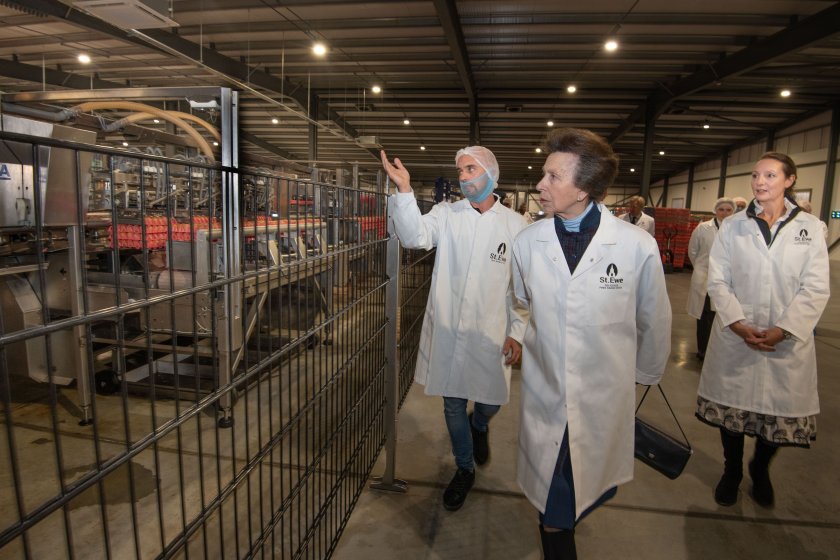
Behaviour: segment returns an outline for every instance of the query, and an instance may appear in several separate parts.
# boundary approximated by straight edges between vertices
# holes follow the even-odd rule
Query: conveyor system
[[[246,177],[241,199],[230,199],[233,178],[209,162],[212,154],[197,155],[195,161],[166,159],[158,149],[130,152],[95,147],[97,132],[3,114],[3,131],[43,140],[0,140],[0,301],[3,317],[0,334],[18,337],[5,346],[5,364],[14,374],[27,375],[38,381],[66,385],[76,381],[83,422],[90,420],[91,387],[104,394],[125,387],[155,388],[159,393],[178,386],[178,395],[205,393],[230,382],[237,375],[254,334],[288,341],[311,329],[318,315],[327,309],[330,293],[326,222],[313,213],[312,185],[296,185],[292,194],[288,182],[275,177]],[[270,322],[266,301],[281,301],[302,290],[307,294],[304,312],[286,313]],[[20,335],[27,329],[43,329],[63,319],[73,324],[65,328],[54,328],[42,336]],[[219,407],[229,412],[231,404],[229,395]],[[64,146],[53,139],[74,142]],[[282,290],[293,283],[298,290]],[[94,314],[96,319],[75,321]]]

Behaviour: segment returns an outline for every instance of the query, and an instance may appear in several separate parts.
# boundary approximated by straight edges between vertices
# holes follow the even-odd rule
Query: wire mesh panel
[[[404,401],[412,384],[419,345],[421,329],[430,287],[436,251],[404,249],[401,251],[399,312],[398,351],[399,360],[398,369],[400,404]],[[421,213],[426,214],[434,204],[428,201],[418,201]]]
[[[383,443],[385,339],[385,203],[383,194],[310,182],[263,172],[167,158],[157,154],[103,149],[0,131],[1,159],[16,172],[15,188],[5,188],[3,206],[15,208],[0,221],[0,475],[0,558],[327,558],[331,553]]]

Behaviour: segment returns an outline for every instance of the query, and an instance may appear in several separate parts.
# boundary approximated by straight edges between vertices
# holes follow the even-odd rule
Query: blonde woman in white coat
[[[816,434],[816,416],[819,412],[816,361],[813,331],[826,305],[829,295],[829,268],[826,244],[818,219],[800,210],[791,196],[796,179],[796,166],[788,155],[768,151],[754,166],[751,182],[754,199],[747,208],[724,221],[712,247],[709,264],[708,291],[717,314],[699,384],[697,415],[699,419],[720,429],[724,455],[724,472],[714,492],[716,502],[727,507],[736,503],[743,470],[742,462],[745,434],[756,439],[755,453],[748,466],[752,481],[751,495],[758,505],[768,508],[774,506],[775,497],[769,474],[769,464],[780,446],[808,447]]]
[[[704,359],[715,314],[707,293],[707,283],[709,254],[716,235],[723,220],[734,213],[735,207],[735,202],[731,198],[722,197],[716,201],[714,208],[715,218],[701,223],[692,232],[688,247],[688,255],[691,261],[693,269],[687,305],[687,313],[696,319],[697,359]]]
[[[633,479],[635,383],[656,384],[661,379],[670,351],[671,313],[659,252],[655,239],[634,225],[618,220],[599,202],[616,175],[618,160],[606,140],[587,130],[563,128],[552,131],[546,142],[547,159],[543,168],[544,176],[537,186],[541,206],[552,219],[544,219],[528,227],[515,239],[513,276],[516,298],[530,308],[530,318],[523,345],[521,418],[517,480],[530,502],[540,511],[540,531],[545,559],[576,559],[574,527],[591,510],[614,495],[618,485]]]

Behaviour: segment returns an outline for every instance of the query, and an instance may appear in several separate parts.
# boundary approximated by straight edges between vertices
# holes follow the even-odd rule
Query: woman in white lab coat
[[[524,230],[515,240],[513,277],[516,297],[530,308],[530,320],[523,344],[521,421],[517,480],[529,500],[540,511],[540,530],[545,559],[575,558],[574,526],[587,512],[614,495],[617,486],[633,478],[635,383],[656,384],[661,379],[670,351],[671,312],[656,240],[640,228],[616,218],[599,202],[616,175],[618,159],[604,138],[584,129],[557,129],[547,138],[544,176],[537,186],[542,207],[553,219],[542,220]]]
[[[687,313],[696,319],[697,356],[700,361],[704,359],[715,314],[707,293],[707,283],[709,254],[715,237],[723,220],[734,213],[735,204],[732,199],[724,197],[717,200],[714,207],[715,218],[701,223],[692,232],[688,247],[688,255],[691,261],[693,269],[687,305]]]
[[[774,492],[769,475],[769,465],[779,446],[808,447],[816,432],[816,416],[819,410],[815,348],[813,332],[829,298],[829,269],[826,245],[818,219],[800,210],[790,195],[796,180],[796,166],[788,155],[768,151],[756,164],[752,173],[751,186],[754,198],[747,208],[724,221],[710,253],[708,291],[717,313],[698,389],[697,417],[720,429],[725,461],[724,471],[713,496],[720,505],[728,506],[736,503],[742,475],[742,460],[745,434],[756,439],[755,453],[749,465],[752,482],[751,496],[762,507],[774,506]]]

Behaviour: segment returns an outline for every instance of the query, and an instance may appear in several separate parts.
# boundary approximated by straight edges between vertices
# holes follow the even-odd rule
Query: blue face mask
[[[467,181],[460,181],[460,187],[463,194],[470,202],[478,204],[485,200],[493,191],[495,186],[494,181],[486,172],[479,176]]]

